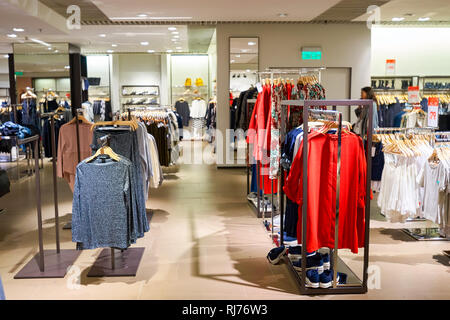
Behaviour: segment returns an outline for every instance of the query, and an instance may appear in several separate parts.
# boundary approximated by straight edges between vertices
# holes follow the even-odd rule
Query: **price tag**
[[[418,86],[411,86],[409,87],[408,88],[408,103],[412,104],[416,104],[420,103],[420,99],[419,88]]]
[[[439,105],[439,98],[435,97],[430,97],[428,100],[428,121],[427,123],[428,127],[438,128],[438,121],[439,113],[438,115]]]
[[[256,85],[256,87],[259,93],[261,93],[263,90],[261,83],[258,82]]]
[[[386,62],[386,75],[394,75],[396,71],[396,60],[394,59],[387,59]]]

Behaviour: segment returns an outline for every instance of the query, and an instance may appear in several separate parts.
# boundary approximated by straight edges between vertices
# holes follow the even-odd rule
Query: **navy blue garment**
[[[251,192],[257,193],[257,171],[256,164],[252,164],[251,167]]]
[[[406,112],[403,111],[399,112],[399,113],[395,115],[392,127],[399,127],[401,126],[401,122],[403,114],[406,114],[404,113]]]
[[[144,190],[143,177],[140,161],[137,133],[134,131],[126,131],[98,130],[94,131],[92,147],[94,153],[98,150],[99,146],[97,142],[97,139],[105,135],[110,135],[110,146],[114,151],[116,153],[128,159],[132,162],[134,169],[134,182],[136,186],[136,193],[135,197],[137,212],[137,237],[139,238],[143,237],[145,232],[149,231],[149,226],[146,211],[146,203],[145,199],[147,198],[145,194],[149,190]]]
[[[36,101],[33,99],[27,99],[23,101],[22,105],[21,116],[22,116],[21,121],[19,124],[26,125],[32,125],[36,127],[37,128],[39,128],[39,120],[37,114],[36,105]]]
[[[420,103],[421,107],[423,111],[428,112],[428,102],[427,98],[422,98],[421,102]]]
[[[383,143],[379,142],[378,143],[374,143],[373,147],[375,148],[375,155],[372,159],[372,163],[371,178],[372,181],[381,181],[381,178],[384,166],[384,154],[382,151],[382,144]]]
[[[297,231],[298,215],[298,211],[299,207],[298,204],[292,201],[288,198],[286,198],[286,207],[285,212],[284,229],[285,231],[287,236],[290,237],[297,238]]]
[[[133,164],[122,156],[119,162],[109,159],[102,160],[98,158],[89,163],[85,160],[77,165],[72,212],[72,241],[80,243],[83,249],[91,249],[107,247],[125,249],[136,241],[136,215],[137,211],[133,199],[133,190],[136,186],[133,182]]]
[[[31,136],[31,132],[32,133],[30,129],[15,123],[9,121],[0,126],[0,134],[6,136],[16,136],[20,139],[24,139],[26,137]]]
[[[51,121],[48,119],[46,119],[43,126],[42,131],[42,140],[44,148],[45,157],[51,157],[53,156],[52,152],[51,133]],[[63,119],[59,120],[60,119],[55,119],[55,141],[56,147],[55,154],[57,154],[58,143],[59,135],[59,131],[62,125],[63,125],[67,122]]]
[[[281,164],[287,171],[292,163],[294,155],[295,144],[297,136],[303,132],[304,131],[300,128],[294,128],[294,129],[287,133],[284,143],[282,146],[281,155]]]

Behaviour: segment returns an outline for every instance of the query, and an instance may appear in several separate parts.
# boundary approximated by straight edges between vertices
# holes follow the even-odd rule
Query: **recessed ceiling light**
[[[104,37],[102,38],[106,37],[106,34],[99,34],[99,37]]]
[[[283,18],[288,16],[289,15],[285,13],[281,13],[280,12],[279,17]]]
[[[177,35],[173,35],[173,38],[177,38],[177,39],[181,36]]]
[[[170,31],[174,31],[178,29],[175,27],[169,27],[168,30]]]
[[[231,60],[230,63],[234,63],[235,61],[236,60]]]
[[[392,21],[398,22],[401,21],[402,21],[406,18],[402,17],[396,17],[392,18]]]
[[[47,50],[49,50],[49,51],[53,49],[50,47],[48,47]]]
[[[52,47],[51,46],[50,44],[45,42],[38,39],[30,38],[29,40],[33,41],[33,42],[41,44],[48,47]]]
[[[141,18],[144,18],[148,16],[147,14],[138,14],[137,16]]]
[[[70,69],[70,67],[71,66],[67,65],[63,68],[68,69]]]
[[[56,50],[53,52],[58,53],[59,53],[59,50]]]
[[[249,42],[248,43],[249,46],[253,46],[256,45],[256,42],[251,41]]]
[[[165,51],[169,53],[173,52],[173,50],[169,49]]]
[[[108,52],[106,53],[113,53],[115,51],[110,49],[106,51]]]
[[[9,56],[10,55],[7,54],[3,55],[3,58],[9,58]]]
[[[241,51],[245,53],[249,51],[248,49],[241,49]]]
[[[144,41],[139,43],[143,46],[146,46],[150,43],[146,41]]]
[[[153,53],[156,51],[151,49],[146,51],[149,53]]]
[[[175,42],[179,40],[178,39],[172,38],[171,40]]]
[[[177,52],[182,52],[182,50],[177,50]]]
[[[177,31],[170,32],[174,35],[178,35],[180,33],[178,31]]]
[[[240,58],[242,56],[240,54],[236,54],[235,56],[236,58]]]
[[[117,47],[119,45],[116,44],[112,44],[112,47]]]
[[[12,38],[17,38],[17,35],[15,34],[8,34],[7,37]]]
[[[430,17],[422,17],[418,18],[418,21],[424,22],[425,21],[429,21],[430,19]]]
[[[24,29],[22,28],[13,28],[13,31],[18,32],[24,32]]]
[[[181,50],[183,48],[181,47],[176,47],[177,50]]]
[[[247,74],[248,73],[252,71],[249,69],[246,70]]]

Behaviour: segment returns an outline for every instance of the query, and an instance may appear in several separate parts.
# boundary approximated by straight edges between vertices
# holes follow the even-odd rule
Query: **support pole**
[[[52,156],[52,160],[53,182],[54,200],[55,220],[55,224],[56,246],[56,251],[59,255],[60,251],[60,247],[59,226],[59,214],[58,201],[57,178],[57,171],[56,156],[57,158],[56,149],[55,124],[55,121],[53,116],[50,117],[51,125],[51,136]]]

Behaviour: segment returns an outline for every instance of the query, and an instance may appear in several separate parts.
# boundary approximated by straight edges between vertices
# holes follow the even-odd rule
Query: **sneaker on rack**
[[[319,285],[320,279],[320,278],[319,274],[317,270],[307,270],[306,275],[306,281],[305,286],[311,288],[319,288],[320,284]]]
[[[324,268],[324,270],[329,270],[331,266],[330,259],[330,255],[327,253],[323,254],[321,254],[323,262]]]
[[[277,247],[270,250],[267,256],[268,261],[272,264],[277,264],[286,253],[287,251],[287,247],[283,246],[279,246],[281,247]]]
[[[301,258],[302,256],[302,246],[300,245],[296,245],[298,246],[290,246],[288,249],[288,257],[292,260],[297,260]],[[314,256],[316,253],[316,251],[312,251],[314,252],[307,252],[307,257]]]
[[[330,269],[331,270],[324,270],[324,271],[320,276],[320,287],[323,288],[328,288],[332,286],[333,284],[334,271]],[[347,274],[339,272],[337,272],[337,283],[340,284],[345,284],[347,279]]]
[[[257,198],[257,194],[255,192],[251,192],[251,193],[247,195],[247,199],[250,200],[256,199]]]
[[[323,261],[320,255],[321,254],[314,254],[314,255],[307,257],[306,264],[306,270],[317,270],[319,274],[322,274],[324,270],[323,263]],[[302,271],[302,266],[301,259],[298,260],[293,262],[294,269],[298,271]]]

